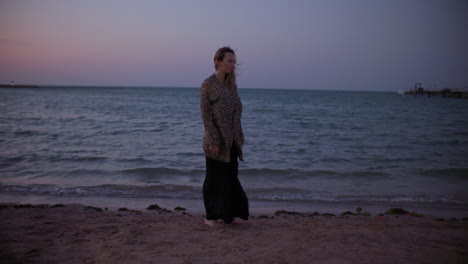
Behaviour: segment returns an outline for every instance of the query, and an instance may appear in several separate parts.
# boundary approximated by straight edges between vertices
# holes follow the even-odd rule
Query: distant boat
[[[15,82],[13,81],[11,81],[10,84],[0,84],[0,88],[37,88],[40,86],[36,85],[32,85],[20,84],[15,84]]]

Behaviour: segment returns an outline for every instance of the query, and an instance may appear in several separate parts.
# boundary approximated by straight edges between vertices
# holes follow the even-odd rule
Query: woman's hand
[[[217,146],[212,146],[214,147],[210,147],[209,150],[212,154],[213,156],[217,156],[219,151],[219,147]]]

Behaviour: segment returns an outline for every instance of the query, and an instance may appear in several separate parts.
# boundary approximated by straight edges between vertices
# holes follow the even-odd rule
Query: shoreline
[[[466,206],[439,204],[434,204],[384,203],[364,203],[314,202],[269,201],[265,201],[249,200],[250,215],[269,214],[273,214],[279,210],[283,210],[304,213],[326,213],[338,215],[348,211],[355,212],[356,208],[362,208],[362,212],[373,216],[384,213],[388,210],[394,208],[401,208],[407,211],[432,217],[441,218],[468,218],[468,207]],[[13,194],[0,194],[0,204],[64,204],[79,204],[116,210],[124,207],[135,210],[143,210],[151,204],[157,204],[164,208],[171,209],[180,206],[188,209],[191,214],[201,216],[205,214],[203,200],[199,199],[182,199],[148,198],[104,197],[86,197],[35,195]]]
[[[78,204],[50,205],[23,206],[4,205],[0,207],[0,258],[4,264],[23,263],[204,263],[465,263],[468,259],[468,220],[442,220],[427,216],[391,215],[380,216],[350,215],[343,216],[290,214],[286,212],[269,215],[255,215],[246,223],[226,226],[222,228],[213,228],[203,224],[203,218],[185,211],[167,212],[163,210],[103,210]]]

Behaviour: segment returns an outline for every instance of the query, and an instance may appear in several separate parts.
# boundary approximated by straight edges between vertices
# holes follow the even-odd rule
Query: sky
[[[392,91],[411,89],[417,81],[428,89],[445,88],[468,88],[468,0],[229,0],[197,0],[131,0],[0,0],[0,83],[37,84],[42,85],[199,87],[203,80],[214,72],[213,57],[216,49],[228,45],[236,51],[237,60],[238,86],[242,88],[305,89],[318,90],[359,90]]]

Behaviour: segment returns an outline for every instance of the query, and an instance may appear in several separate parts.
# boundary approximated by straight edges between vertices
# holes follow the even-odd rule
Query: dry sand
[[[399,216],[392,215],[378,216],[316,216],[286,215],[254,216],[248,224],[230,225],[217,229],[203,225],[203,216],[184,214],[180,212],[169,213],[156,210],[132,211],[99,211],[79,205],[67,205],[63,207],[31,208],[18,208],[3,205],[0,210],[0,263],[220,263],[439,263],[468,263],[468,221],[463,219],[441,221],[431,217]]]

